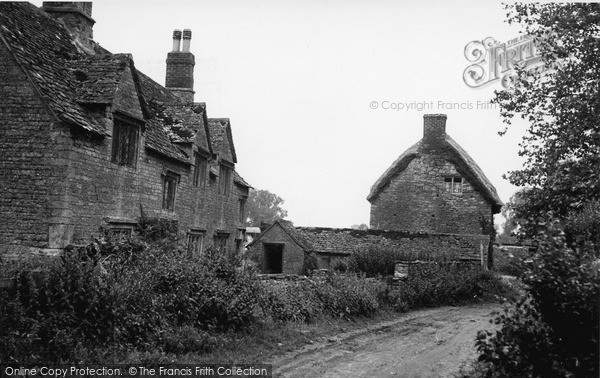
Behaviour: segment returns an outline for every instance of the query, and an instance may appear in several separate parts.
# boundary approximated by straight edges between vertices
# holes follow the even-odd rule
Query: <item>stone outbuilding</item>
[[[208,118],[206,103],[194,102],[193,77],[195,59],[190,50],[191,30],[173,31],[173,50],[167,54],[166,87],[137,70],[132,55],[110,53],[92,39],[92,2],[46,2],[40,9],[29,3],[0,2],[0,253],[11,255],[19,253],[57,253],[67,245],[86,243],[103,228],[114,234],[130,234],[142,215],[174,221],[186,239],[191,254],[212,244],[231,252],[242,247],[245,229],[244,206],[250,186],[234,169],[237,161],[229,118]]]
[[[409,253],[417,256],[431,254],[441,255],[454,260],[466,261],[484,265],[487,261],[487,250],[490,239],[488,235],[461,235],[403,231],[369,230],[360,230],[344,228],[295,227],[289,221],[277,220],[248,245],[248,259],[254,263],[258,271],[264,274],[302,274],[306,263],[313,258],[319,269],[329,269],[334,259],[345,259],[353,253],[378,248],[394,252]]]

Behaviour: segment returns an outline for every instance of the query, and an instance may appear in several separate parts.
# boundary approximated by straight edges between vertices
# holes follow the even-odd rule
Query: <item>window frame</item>
[[[180,178],[180,175],[176,173],[171,171],[166,171],[162,176],[163,185],[162,206],[162,210],[173,212],[175,211],[176,200],[177,196],[177,191]],[[172,191],[172,195],[168,195],[171,193]]]
[[[449,177],[445,177],[444,180],[444,188],[447,193],[450,193],[455,195],[459,195],[463,193],[464,191],[464,183],[465,181],[463,177],[459,176],[453,176]]]
[[[204,188],[206,184],[206,178],[208,170],[208,157],[204,154],[200,152],[196,152],[194,155],[194,169],[193,184],[195,187],[199,187]]]
[[[230,235],[229,233],[219,232],[218,232],[214,234],[213,239],[213,244],[218,251],[222,253],[226,253],[227,251],[227,246]]]
[[[187,251],[190,257],[197,255],[201,253],[203,249],[206,232],[204,231],[191,230],[187,234]]]
[[[113,117],[113,126],[111,150],[111,163],[115,164],[119,166],[124,166],[136,169],[137,167],[138,156],[139,152],[141,123],[134,122],[115,114]],[[124,137],[129,136],[128,139]]]
[[[239,206],[238,210],[239,212],[239,220],[243,225],[245,222],[245,208],[247,200],[246,198],[242,197],[240,197],[238,202]]]
[[[234,168],[226,164],[220,163],[219,166],[219,193],[228,196],[231,192],[232,181],[233,173]]]

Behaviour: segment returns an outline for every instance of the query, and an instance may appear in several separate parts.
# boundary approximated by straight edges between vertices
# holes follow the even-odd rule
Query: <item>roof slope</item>
[[[30,3],[0,2],[0,37],[5,43],[18,61],[25,70],[42,98],[56,117],[60,120],[79,126],[89,131],[104,135],[106,131],[104,126],[87,112],[82,105],[77,102],[76,79],[66,64],[82,57],[67,30],[53,18]]]
[[[208,121],[210,133],[210,139],[213,151],[215,153],[219,154],[221,158],[232,163],[237,163],[237,158],[233,142],[230,122],[228,118],[209,118]]]
[[[455,165],[458,171],[478,190],[482,193],[492,206],[495,212],[499,212],[503,204],[493,185],[473,159],[458,143],[453,140],[450,136],[446,135],[445,142],[440,151],[440,156]],[[424,142],[421,140],[402,153],[373,185],[367,199],[371,202],[391,181],[395,177],[400,173],[405,170],[410,162],[424,152],[425,146]]]
[[[298,246],[306,252],[329,255],[348,255],[360,251],[368,250],[372,248],[383,248],[401,251],[406,250],[406,240],[425,239],[436,236],[453,234],[431,234],[423,232],[395,231],[368,229],[370,230],[360,230],[344,228],[298,227],[294,227],[291,222],[284,220],[277,220],[248,245],[252,246],[268,236],[269,230],[274,227],[281,227]],[[469,259],[478,256],[478,250],[474,253],[460,252],[457,257]],[[448,253],[448,256],[453,255],[451,251],[445,252],[437,251],[435,254]],[[476,238],[483,235],[471,235]],[[460,235],[465,238],[470,235]]]
[[[191,107],[182,107],[179,99],[164,87],[135,69],[131,54],[112,54],[93,41],[95,55],[88,55],[78,48],[68,30],[57,20],[32,4],[15,2],[0,2],[0,42],[5,44],[28,75],[39,94],[57,120],[66,122],[96,134],[108,135],[105,124],[92,105],[97,104],[111,104],[116,101],[116,93],[127,69],[131,70],[136,92],[127,95],[138,95],[146,123],[146,147],[167,157],[189,164],[190,160],[175,143],[198,141],[199,146],[211,152],[204,104],[195,104]]]

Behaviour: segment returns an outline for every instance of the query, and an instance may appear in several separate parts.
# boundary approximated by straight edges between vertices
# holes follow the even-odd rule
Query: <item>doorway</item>
[[[267,244],[263,244],[264,248],[264,261],[263,265],[264,267],[263,272],[267,274],[279,274],[283,272],[283,254],[284,244]]]

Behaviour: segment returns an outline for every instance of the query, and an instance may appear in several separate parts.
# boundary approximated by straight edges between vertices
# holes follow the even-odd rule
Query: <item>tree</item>
[[[266,190],[257,190],[251,189],[247,202],[247,211],[248,225],[253,226],[260,226],[261,222],[271,223],[278,219],[284,219],[287,215],[287,211],[282,208],[284,201],[282,198]]]
[[[363,223],[364,224],[356,224],[351,226],[352,229],[361,230],[367,230],[369,229],[368,225]]]
[[[514,87],[495,93],[495,101],[499,104],[504,122],[510,125],[514,116],[518,115],[529,122],[529,128],[520,145],[520,155],[527,158],[523,169],[511,172],[507,176],[512,184],[531,187],[524,195],[526,199],[512,207],[517,217],[528,219],[521,231],[528,236],[535,236],[538,220],[544,218],[549,211],[559,218],[564,218],[570,213],[583,209],[588,202],[600,198],[600,4],[585,3],[563,4],[556,3],[507,5],[508,23],[522,23],[527,34],[533,36],[544,65],[539,70],[517,67],[513,82]]]
[[[527,295],[516,303],[514,308],[494,321],[501,327],[495,332],[480,332],[477,339],[481,362],[486,364],[485,377],[525,376],[530,377],[597,377],[599,372],[600,277],[598,273],[600,225],[600,90],[600,4],[538,4],[508,4],[508,23],[523,23],[526,32],[534,37],[544,64],[542,69],[534,70],[518,67],[514,82],[514,88],[496,93],[496,102],[500,103],[501,113],[507,123],[518,113],[529,122],[528,132],[521,143],[520,155],[527,157],[524,169],[508,173],[508,179],[514,184],[527,187],[512,200],[508,211],[521,227],[519,231],[524,236],[536,236],[540,246],[527,262],[527,268],[521,278],[526,285]]]

